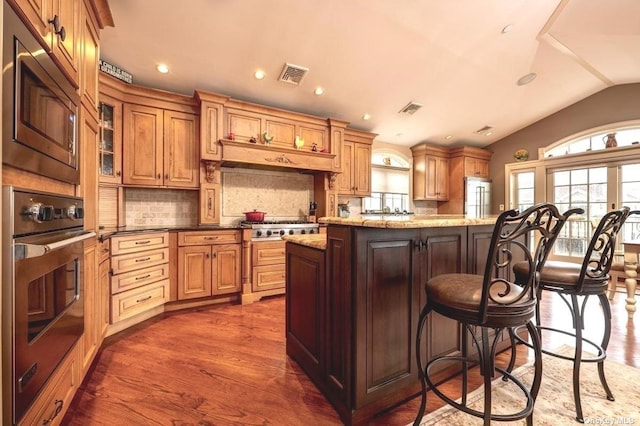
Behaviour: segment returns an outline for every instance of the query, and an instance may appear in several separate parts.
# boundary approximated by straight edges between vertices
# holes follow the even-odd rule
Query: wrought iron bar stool
[[[575,209],[561,214],[553,204],[538,204],[522,212],[512,210],[501,213],[495,224],[486,263],[484,275],[464,274],[445,274],[430,279],[425,286],[427,302],[420,314],[416,343],[416,355],[420,380],[422,387],[421,404],[413,425],[419,425],[426,407],[427,387],[447,403],[467,413],[484,419],[484,424],[489,425],[492,420],[505,421],[526,418],[529,425],[533,425],[533,406],[540,386],[542,365],[540,343],[532,318],[535,312],[537,288],[537,274],[544,262],[563,225],[573,213],[583,213],[582,209]],[[535,372],[533,382],[529,389],[508,371],[495,365],[495,354],[498,337],[503,329],[525,325],[532,337],[535,354]],[[430,360],[423,367],[421,338],[428,314],[432,311],[460,322],[463,332],[461,355],[443,356]],[[505,414],[491,414],[491,382],[497,372],[512,381],[522,390],[526,403],[524,408],[517,412]],[[462,366],[462,402],[457,402],[439,389],[429,375],[433,364],[453,361]],[[466,401],[468,366],[479,365],[484,384],[484,410],[477,410],[468,406]],[[531,272],[527,274],[525,285],[516,285],[512,279],[512,268],[515,261],[524,261]],[[467,335],[472,337],[472,344],[477,350],[476,356],[468,352]],[[496,336],[490,339],[489,330],[497,330]]]
[[[631,212],[628,207],[623,208],[606,213],[599,222],[594,231],[581,264],[551,260],[546,262],[540,273],[537,299],[539,303],[544,291],[557,293],[569,309],[573,320],[573,331],[549,327],[541,325],[540,304],[536,304],[536,327],[538,335],[535,340],[539,340],[543,332],[555,332],[574,337],[576,342],[573,356],[560,354],[551,349],[542,348],[543,353],[573,362],[573,390],[577,421],[584,424],[584,420],[580,396],[580,366],[582,362],[596,362],[600,379],[608,400],[613,401],[614,397],[607,383],[604,372],[604,362],[611,331],[611,311],[607,293],[610,269],[613,261],[617,235],[629,215],[637,211]],[[583,336],[585,309],[590,296],[597,296],[603,311],[604,330],[601,344],[599,344]],[[516,282],[525,286],[529,278],[529,266],[524,262],[519,262],[514,265]],[[526,341],[517,334],[517,330],[509,330],[512,344],[512,354],[508,370],[511,371],[515,362],[515,352],[513,348],[517,340],[531,347],[531,342]],[[590,345],[598,354],[584,359],[582,352],[584,343]]]

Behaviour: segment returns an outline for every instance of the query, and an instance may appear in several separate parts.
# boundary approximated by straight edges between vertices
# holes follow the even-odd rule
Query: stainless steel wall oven
[[[46,51],[33,36],[5,0],[3,20],[2,78],[3,90],[2,111],[3,129],[2,134],[3,144],[3,162],[15,167],[59,180],[75,184],[79,183],[77,140],[77,119],[79,96],[74,87],[64,75]]]
[[[83,230],[83,204],[80,198],[32,192],[11,187],[3,187],[3,228],[2,301],[3,419],[11,419],[11,424],[18,423],[54,371],[84,331],[83,241],[97,234]]]

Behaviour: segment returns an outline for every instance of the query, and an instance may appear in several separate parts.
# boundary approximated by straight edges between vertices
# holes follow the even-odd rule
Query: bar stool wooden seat
[[[575,213],[582,213],[582,209],[575,209],[561,214],[553,204],[538,204],[522,212],[512,210],[502,213],[495,223],[486,263],[484,275],[460,274],[445,274],[433,278],[426,283],[426,304],[421,312],[416,340],[416,355],[422,388],[421,405],[413,425],[419,425],[424,413],[428,388],[450,405],[469,414],[484,419],[484,424],[489,425],[491,421],[505,421],[527,418],[527,424],[533,424],[533,407],[540,385],[542,364],[539,338],[532,320],[535,312],[537,288],[537,275],[559,233],[569,216]],[[525,325],[532,336],[535,358],[535,372],[532,385],[529,389],[508,371],[495,365],[496,339],[502,329]],[[431,311],[460,322],[462,329],[461,355],[438,357],[429,361],[423,366],[423,353],[422,335],[427,316]],[[491,382],[497,372],[515,383],[523,391],[524,409],[508,414],[492,414],[491,409]],[[462,369],[462,399],[459,403],[441,391],[430,376],[431,366],[442,362],[459,363]],[[468,407],[466,399],[468,366],[479,365],[484,385],[484,410],[478,410]],[[512,277],[513,264],[516,260],[525,262],[531,272],[526,276],[526,285],[516,285]],[[467,336],[471,336],[471,345],[477,349],[477,353],[469,353],[467,341]],[[496,336],[489,338],[489,332],[498,329]]]
[[[607,294],[609,274],[615,253],[617,235],[624,223],[632,212],[626,207],[606,213],[596,226],[587,248],[581,264],[561,261],[547,261],[540,273],[536,310],[536,330],[539,335],[535,340],[539,339],[543,332],[554,332],[572,336],[575,340],[575,349],[573,355],[569,356],[557,353],[552,349],[542,347],[541,351],[546,354],[573,362],[573,390],[577,421],[584,424],[584,419],[580,397],[580,365],[584,362],[596,362],[600,380],[608,400],[613,401],[614,397],[607,383],[604,372],[604,362],[611,331],[611,310]],[[547,327],[542,325],[540,319],[540,300],[545,292],[554,293],[560,296],[570,311],[573,321],[572,330]],[[597,343],[583,336],[585,309],[590,296],[597,297],[602,308],[604,327],[602,341]],[[517,284],[527,285],[529,266],[524,262],[518,262],[513,266]],[[516,341],[532,346],[530,342],[525,341],[517,334],[517,330],[511,330],[512,347]],[[596,352],[596,356],[585,358],[582,354],[584,343]],[[515,360],[515,350],[512,354],[509,370],[513,367]]]

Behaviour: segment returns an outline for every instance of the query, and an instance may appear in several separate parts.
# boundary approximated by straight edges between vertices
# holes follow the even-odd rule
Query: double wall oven
[[[2,303],[3,419],[11,419],[11,424],[17,424],[57,367],[84,331],[83,241],[97,234],[83,230],[83,202],[80,198],[41,193],[7,187],[2,188],[3,204]]]

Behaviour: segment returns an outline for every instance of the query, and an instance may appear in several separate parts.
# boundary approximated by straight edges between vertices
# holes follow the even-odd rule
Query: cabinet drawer
[[[196,231],[178,232],[178,245],[181,246],[201,245],[222,244],[226,244],[241,243],[241,235],[240,231],[234,231]]]
[[[162,248],[164,249],[151,250],[140,253],[126,254],[128,255],[113,256],[111,260],[112,271],[113,275],[136,270],[147,267],[169,262],[169,248]]]
[[[139,252],[145,250],[154,249],[164,247],[168,247],[168,232],[160,232],[158,233],[140,234],[125,236],[113,237],[111,244],[111,255],[117,255]]]
[[[262,291],[272,289],[285,288],[286,268],[284,264],[279,264],[277,265],[273,265],[257,266],[252,268],[252,291]]]
[[[114,323],[129,318],[153,308],[164,304],[169,299],[169,280],[167,279],[141,287],[123,292],[112,296],[111,301],[111,322]]]
[[[60,424],[72,400],[78,386],[79,370],[77,346],[70,351],[66,358],[58,368],[39,396],[34,402],[30,409],[21,420],[20,425],[56,425]]]
[[[108,260],[110,253],[110,240],[111,239],[107,238],[98,242],[98,249],[99,263],[101,263],[106,260]]]
[[[111,277],[111,294],[115,294],[165,279],[169,279],[169,263],[164,263],[159,265],[149,267],[126,273],[115,275]]]
[[[260,242],[252,244],[252,265],[257,266],[279,264],[285,264],[285,241],[274,241],[272,242]]]

